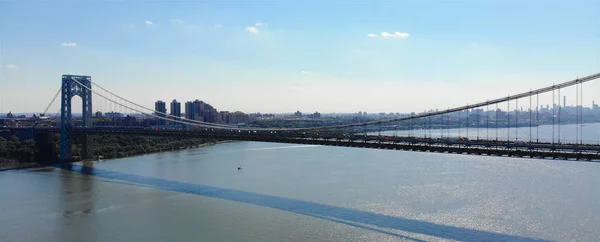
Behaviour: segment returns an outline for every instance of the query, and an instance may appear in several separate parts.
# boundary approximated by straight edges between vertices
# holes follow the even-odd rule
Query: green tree
[[[17,158],[19,162],[33,162],[35,158],[35,156],[38,151],[35,141],[32,139],[28,139],[23,141],[17,151]]]
[[[3,137],[0,137],[0,158],[8,158],[8,150],[7,146],[8,140]]]
[[[14,135],[10,137],[10,141],[8,141],[6,145],[8,154],[7,153],[7,158],[10,159],[16,159],[18,155],[17,152],[20,145],[20,142],[18,137]]]

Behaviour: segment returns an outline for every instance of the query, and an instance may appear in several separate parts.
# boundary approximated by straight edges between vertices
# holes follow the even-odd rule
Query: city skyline
[[[431,112],[443,111],[445,109],[431,109],[414,112],[369,112],[360,110],[353,112],[326,112],[322,113],[317,110],[293,110],[281,112],[259,112],[247,113],[237,110],[223,110],[217,112],[223,112],[232,113],[239,112],[251,115],[257,114],[272,115],[293,115],[297,112],[299,112],[303,115],[310,115],[314,112],[325,115],[360,115],[364,114],[372,116],[377,116],[382,114],[389,115],[409,115],[413,113],[417,114]],[[573,112],[573,110],[579,107],[585,112],[595,111],[596,109],[600,109],[600,105],[593,100],[592,101],[591,105],[567,105],[555,103],[554,108],[557,113],[560,106],[562,112]],[[145,112],[145,113],[163,117],[176,116],[171,113],[171,109],[166,107],[166,102],[157,99],[154,106],[154,112]],[[134,111],[119,112],[119,110],[103,110],[95,109],[94,112],[99,112],[103,114],[112,113],[124,115],[139,115],[144,116],[144,114]],[[496,105],[490,105],[487,109],[486,107],[474,108],[469,111],[465,110],[459,112],[469,112],[473,113],[480,112],[484,113],[488,112],[492,113],[496,111]],[[14,115],[30,115],[27,117],[34,115],[38,116],[40,113],[32,112],[17,112],[10,111],[6,113],[0,113],[0,118],[10,113]],[[499,104],[497,110],[503,112],[511,111],[509,112],[515,112],[515,107],[511,105],[509,110],[505,104]],[[539,104],[539,112],[547,112],[552,110],[552,106],[549,104]],[[180,113],[180,117],[187,119],[195,119],[188,116],[188,112],[185,111]],[[519,107],[519,112],[529,112],[529,107],[521,105]],[[193,101],[185,101],[184,106],[189,103],[201,102],[212,107],[211,105],[197,99]],[[77,110],[73,110],[73,115],[82,115]],[[536,107],[534,106],[530,109],[534,112],[536,111]],[[219,109],[214,108],[216,112]],[[179,102],[180,106],[183,102]]]
[[[179,100],[193,100],[199,97],[225,110],[237,110],[247,113],[281,113],[296,110],[317,110],[323,113],[349,113],[361,110],[372,113],[385,112],[412,112],[458,106],[513,94],[569,80],[597,72],[600,65],[600,12],[596,1],[582,0],[568,3],[552,2],[541,4],[513,1],[463,2],[427,1],[420,3],[330,3],[309,1],[304,3],[194,2],[108,2],[98,3],[2,1],[0,45],[2,52],[0,79],[0,113],[15,112],[39,112],[44,109],[60,85],[60,75],[70,73],[91,75],[94,81],[118,94],[150,108],[156,99],[169,100],[176,95]],[[588,90],[600,90],[600,83],[595,81],[584,85],[583,104],[589,104],[600,96]],[[575,103],[575,89],[565,90],[568,103]],[[541,97],[543,103],[550,103],[548,95]],[[80,105],[80,100],[74,100],[74,106]],[[21,21],[25,14],[30,21]],[[333,19],[331,12],[339,13]]]

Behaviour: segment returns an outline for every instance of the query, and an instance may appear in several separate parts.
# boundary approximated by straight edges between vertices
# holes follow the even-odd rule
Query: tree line
[[[213,142],[216,140],[208,140],[201,138],[173,137],[162,137],[154,136],[150,137],[142,136],[116,135],[93,135],[91,143],[93,158],[111,159],[150,153],[196,147],[207,142]],[[52,154],[57,157],[38,157],[39,150],[34,139],[29,139],[21,140],[15,135],[8,138],[0,137],[0,163],[11,162],[40,162],[50,160],[58,160],[58,155],[60,152],[60,134],[53,134],[48,141],[53,150]],[[84,139],[81,137],[75,137],[73,141],[72,150],[72,155],[77,160],[81,159],[83,152],[83,145]]]
[[[170,137],[146,136],[107,135],[97,135],[99,136],[94,136],[92,141],[93,153],[96,157],[101,157],[108,159],[124,157],[157,152],[182,149],[195,147],[212,140],[206,140],[202,138]],[[77,146],[77,152],[81,152],[81,142],[75,146]],[[82,155],[80,154],[74,154],[75,155]]]
[[[3,137],[0,137],[0,163],[7,162],[16,162],[14,161],[23,162],[34,162],[38,149],[34,140],[32,139],[26,139],[22,141],[17,136],[13,135],[7,139]]]

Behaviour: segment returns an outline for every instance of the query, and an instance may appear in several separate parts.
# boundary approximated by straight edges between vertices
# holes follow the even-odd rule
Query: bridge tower
[[[61,129],[60,154],[60,162],[70,161],[72,158],[72,151],[73,137],[72,130],[73,126],[71,108],[71,101],[74,96],[79,96],[82,100],[82,114],[83,122],[82,126],[87,127],[92,126],[92,107],[91,76],[71,75],[62,75],[61,102],[61,121],[60,125]],[[84,147],[84,154],[88,154],[89,142],[88,137],[85,137]]]

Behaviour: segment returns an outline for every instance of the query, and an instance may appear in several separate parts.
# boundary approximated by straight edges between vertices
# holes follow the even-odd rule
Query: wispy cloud
[[[73,42],[64,42],[60,44],[64,47],[76,47],[77,45],[77,43]]]
[[[173,19],[172,18],[171,23],[176,24],[185,24],[185,22],[181,19]]]
[[[252,33],[253,34],[258,34],[259,32],[259,27],[263,27],[267,25],[267,23],[259,22],[258,22],[253,25],[255,26],[248,26],[244,29],[247,31]]]
[[[19,67],[13,64],[8,64],[6,65],[5,66],[5,67],[11,69],[15,69]]]
[[[194,30],[198,28],[197,26],[189,23],[181,19],[173,19],[172,18],[171,23],[174,26],[172,27],[183,29],[190,30]]]
[[[146,20],[145,23],[146,26],[153,26],[154,25],[153,22],[152,22],[148,20]]]
[[[371,33],[367,34],[367,37],[371,38],[375,38],[380,36],[384,38],[403,38],[401,39],[407,38],[410,36],[409,33],[397,32],[389,33],[391,32],[381,32],[381,34],[380,35],[373,33]]]
[[[409,33],[396,32],[392,33],[385,32],[381,32],[381,36],[385,38],[408,38],[410,36]]]
[[[249,26],[245,28],[245,30],[254,34],[258,34],[259,32],[258,28],[257,28],[253,26]]]
[[[131,29],[135,28],[135,24],[131,23],[126,26]]]
[[[312,74],[311,73],[311,72],[306,70],[302,70],[301,73],[301,74],[306,75]]]
[[[214,27],[217,28],[217,29],[222,27],[222,25],[220,24],[215,24]]]

